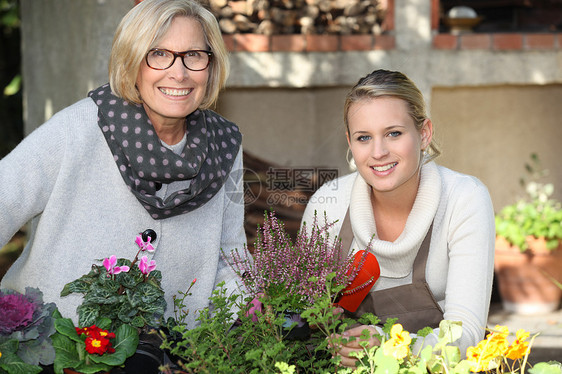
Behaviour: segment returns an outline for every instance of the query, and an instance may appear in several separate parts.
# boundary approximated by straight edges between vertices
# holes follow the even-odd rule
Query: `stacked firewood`
[[[226,34],[241,33],[252,33],[268,35],[295,34],[380,34],[385,11],[380,0],[201,0],[218,19],[222,32]]]

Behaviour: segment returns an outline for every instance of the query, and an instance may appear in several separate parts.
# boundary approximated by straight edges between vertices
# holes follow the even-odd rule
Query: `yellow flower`
[[[529,351],[529,343],[525,341],[529,336],[529,333],[522,329],[519,329],[516,333],[516,339],[509,347],[505,355],[508,358],[512,360],[517,360],[523,358]]]
[[[409,354],[409,346],[411,342],[411,338],[408,331],[403,330],[403,326],[400,324],[396,324],[392,326],[390,333],[391,338],[383,344],[383,353],[388,356],[391,356],[397,359],[402,359]]]
[[[467,361],[472,362],[471,371],[475,372],[492,370],[496,368],[501,364],[502,358],[509,346],[507,339],[509,332],[508,327],[496,325],[490,332],[486,338],[478,343],[476,347],[469,347],[467,350]]]

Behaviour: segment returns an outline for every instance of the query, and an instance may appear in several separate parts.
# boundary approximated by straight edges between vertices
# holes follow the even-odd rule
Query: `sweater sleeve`
[[[449,270],[447,274],[447,281],[444,319],[463,321],[463,333],[460,343],[461,352],[465,352],[468,347],[475,345],[484,337],[489,309],[493,278],[495,230],[494,213],[490,195],[484,185],[476,180],[477,184],[469,184],[470,190],[458,194],[451,207],[452,212],[450,220],[447,240],[449,244]]]
[[[446,279],[444,307],[444,320],[462,321],[462,337],[453,344],[460,348],[461,357],[465,357],[467,348],[475,345],[484,338],[487,322],[492,288],[494,255],[495,228],[493,206],[487,188],[475,178],[463,175],[463,181],[451,189],[446,197],[447,202],[447,222],[441,222],[446,228],[447,253],[448,261],[447,272],[443,275]],[[425,346],[429,345],[434,346],[438,342],[439,328],[435,328],[433,332],[424,338],[419,337],[415,334],[411,334],[412,338],[417,338],[413,351],[417,353]],[[431,268],[426,271],[431,272]]]
[[[244,201],[243,197],[244,193],[243,184],[243,152],[241,147],[225,185],[226,190],[225,203],[225,209],[223,218],[221,238],[221,249],[223,254],[228,256],[232,250],[237,249],[243,254],[246,246],[246,239],[244,227]],[[233,292],[239,292],[237,284],[238,277],[221,254],[219,260],[215,283],[215,288],[218,283],[225,281],[225,287],[229,293]]]
[[[0,179],[3,183],[3,187],[0,191],[0,247],[6,244],[12,237],[24,224],[44,210],[60,170],[65,150],[65,135],[64,128],[55,116],[30,134],[10,153],[0,161]]]

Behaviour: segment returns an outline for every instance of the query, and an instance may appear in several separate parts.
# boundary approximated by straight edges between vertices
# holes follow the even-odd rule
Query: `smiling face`
[[[136,81],[136,86],[142,99],[144,108],[157,132],[163,128],[174,127],[178,126],[183,128],[186,116],[195,111],[200,105],[205,95],[209,74],[209,68],[201,71],[193,71],[186,69],[180,58],[176,58],[174,64],[166,70],[155,70],[149,67],[143,59]],[[170,27],[161,40],[154,47],[180,52],[191,50],[208,50],[203,29],[198,21],[189,17],[175,17]]]
[[[375,196],[380,193],[393,194],[410,198],[416,194],[419,183],[419,173],[421,162],[421,150],[427,147],[431,139],[432,131],[431,121],[426,120],[421,130],[417,129],[412,118],[409,114],[406,102],[402,99],[386,96],[375,98],[367,98],[354,103],[350,107],[348,113],[348,142],[359,172],[364,179],[371,187]]]

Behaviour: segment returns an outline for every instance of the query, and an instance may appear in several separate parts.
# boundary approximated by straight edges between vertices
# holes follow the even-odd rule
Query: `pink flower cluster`
[[[111,257],[103,259],[103,266],[106,268],[108,277],[118,274],[122,272],[128,272],[130,269],[130,267],[125,265],[120,266],[116,266],[117,262],[117,259],[115,255],[109,256]],[[136,256],[131,265],[132,266],[138,261],[138,257],[140,253],[145,251],[152,252],[156,251],[150,242],[150,237],[148,237],[148,241],[145,242],[140,234],[136,236],[135,243],[139,246],[139,250]],[[143,256],[138,263],[138,267],[142,274],[146,276],[156,268],[156,262],[153,260],[149,261],[147,256]]]
[[[331,238],[327,230],[333,225],[326,223],[320,227],[316,216],[311,227],[303,226],[293,243],[282,222],[272,213],[266,214],[263,226],[258,228],[258,234],[253,255],[242,254],[236,249],[231,254],[231,258],[225,258],[240,277],[245,287],[252,295],[257,296],[262,292],[269,295],[281,292],[285,294],[299,297],[302,302],[309,303],[326,292],[326,279],[329,274],[335,273],[334,283],[340,285],[349,285],[357,273],[348,271],[352,261],[351,256],[343,256],[341,252],[341,242],[337,237]]]

